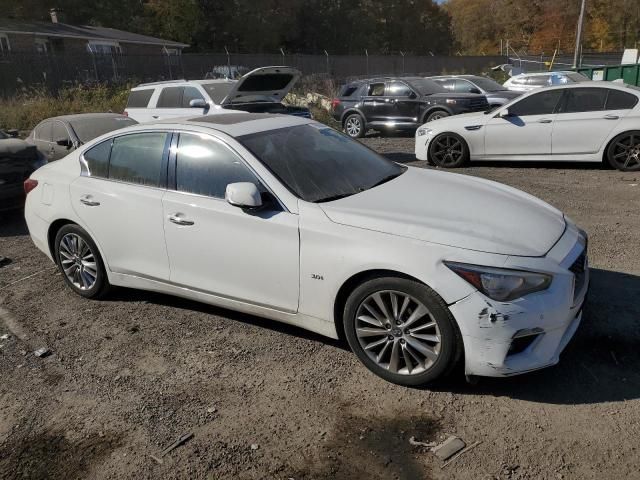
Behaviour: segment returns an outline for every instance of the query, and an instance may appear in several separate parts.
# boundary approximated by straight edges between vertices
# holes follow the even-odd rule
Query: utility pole
[[[581,62],[580,61],[580,49],[582,41],[582,32],[583,26],[584,16],[586,5],[586,0],[582,0],[580,13],[577,26],[576,43],[574,53],[574,57],[573,68],[577,68]]]

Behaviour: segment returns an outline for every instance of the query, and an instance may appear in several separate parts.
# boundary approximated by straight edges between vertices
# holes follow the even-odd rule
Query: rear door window
[[[577,88],[573,89],[567,89],[566,101],[561,113],[573,113],[597,111],[604,110],[608,92],[607,89],[601,88]]]
[[[164,154],[169,134],[164,132],[150,132],[126,135],[113,139],[109,165],[109,179],[136,184],[155,187],[163,186],[166,175],[166,168],[164,160]]]
[[[127,103],[127,108],[146,108],[148,105],[150,100],[153,93],[153,89],[146,89],[140,90],[131,91]]]
[[[176,187],[178,191],[222,199],[224,199],[227,185],[238,182],[250,182],[255,184],[260,190],[264,190],[256,177],[243,162],[240,157],[225,145],[208,137],[192,134],[181,134],[179,140],[176,156]]]
[[[397,97],[409,97],[413,93],[411,89],[405,84],[401,82],[391,82],[388,87],[387,95]]]
[[[162,89],[162,90],[157,102],[156,108],[181,108],[183,95],[184,87],[166,87]]]
[[[514,104],[508,108],[510,114],[517,116],[545,115],[554,113],[564,91],[560,89],[558,90],[552,90],[533,94]]]
[[[384,96],[385,90],[385,84],[383,83],[374,83],[369,86],[368,95],[371,96]]]
[[[638,102],[638,97],[629,93],[618,90],[608,90],[608,95],[605,110],[620,110],[631,109],[635,107]]]
[[[57,142],[61,140],[71,140],[67,129],[63,123],[59,121],[54,121],[52,129],[52,136],[53,142]]]

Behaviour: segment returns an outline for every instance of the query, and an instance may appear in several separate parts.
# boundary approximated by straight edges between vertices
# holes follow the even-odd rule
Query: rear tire
[[[425,124],[426,123],[450,116],[451,115],[447,112],[442,110],[437,110],[427,115]]]
[[[444,168],[459,168],[465,166],[469,161],[470,155],[468,146],[465,140],[460,136],[454,133],[446,132],[435,137],[431,142],[429,146],[429,152],[428,157],[435,165]]]
[[[344,121],[344,132],[352,138],[363,138],[366,132],[365,124],[364,120],[361,115],[355,113],[347,116]]]
[[[67,224],[60,228],[55,237],[54,246],[55,260],[66,283],[75,293],[86,298],[99,298],[105,296],[110,287],[103,261],[96,245],[87,232],[79,226],[74,224]]]
[[[462,341],[454,319],[443,300],[432,290],[425,285],[409,279],[392,277],[381,277],[366,281],[357,287],[347,299],[343,317],[346,338],[351,348],[365,366],[379,377],[396,384],[407,386],[423,386],[448,374],[457,364],[462,352]]]
[[[640,131],[626,132],[615,137],[610,143],[607,149],[606,155],[607,161],[612,167],[624,172],[633,171],[640,171]]]

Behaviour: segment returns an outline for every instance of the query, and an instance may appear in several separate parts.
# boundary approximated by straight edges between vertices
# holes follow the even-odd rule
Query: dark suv
[[[352,137],[362,137],[369,128],[380,131],[399,130],[413,130],[427,122],[452,115],[464,113],[489,110],[489,104],[485,96],[477,94],[454,93],[447,90],[432,80],[419,77],[403,77],[401,78],[381,78],[356,81],[343,86],[338,97],[332,101],[332,113],[334,118],[341,122],[345,132]]]

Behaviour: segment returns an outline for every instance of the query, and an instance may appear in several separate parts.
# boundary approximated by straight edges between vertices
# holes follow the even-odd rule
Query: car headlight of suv
[[[498,301],[510,301],[538,291],[546,290],[551,284],[553,278],[549,274],[490,267],[453,262],[444,262],[446,266],[489,298]]]
[[[422,127],[418,129],[416,133],[416,136],[421,137],[419,136],[431,135],[433,132],[433,130],[429,128],[426,128]]]

